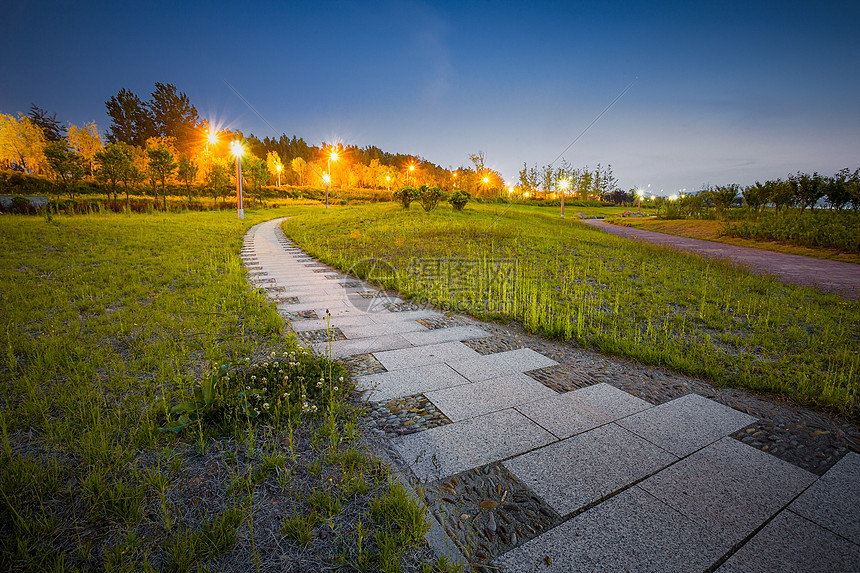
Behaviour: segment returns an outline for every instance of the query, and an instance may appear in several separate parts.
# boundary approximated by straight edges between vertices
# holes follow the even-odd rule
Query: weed
[[[297,514],[287,518],[282,521],[282,534],[291,538],[303,546],[308,546],[313,540],[313,529],[322,522],[322,519],[316,511],[312,511],[305,515]]]

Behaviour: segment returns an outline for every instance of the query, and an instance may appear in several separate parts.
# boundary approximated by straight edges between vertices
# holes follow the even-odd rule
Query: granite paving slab
[[[755,422],[756,418],[695,394],[689,394],[623,419],[618,424],[681,458],[727,435]]]
[[[529,348],[510,350],[498,353],[498,357],[509,364],[511,367],[520,372],[525,372],[557,365],[557,362]]]
[[[399,312],[401,313],[395,313],[387,311],[374,313],[370,316],[373,316],[377,322],[384,323],[416,320],[420,319],[439,318],[444,316],[443,314],[429,309],[422,309],[422,310]]]
[[[388,371],[435,363],[444,363],[471,358],[478,356],[476,352],[459,342],[448,342],[434,345],[383,352],[373,352],[376,358]]]
[[[313,349],[317,352],[324,355],[329,355],[334,358],[338,358],[352,355],[374,353],[380,351],[391,351],[397,349],[412,348],[411,344],[400,335],[395,333],[395,335],[347,340],[338,340],[331,343],[318,343],[313,345]]]
[[[724,548],[728,550],[781,510],[816,479],[815,475],[733,439],[726,437],[650,477],[639,484],[641,488],[688,517],[708,528],[721,538]]]
[[[552,442],[555,438],[539,426],[514,410],[510,409],[408,435],[394,440],[393,445],[402,459],[406,461],[417,478],[422,481],[438,479],[515,455]]]
[[[599,426],[653,407],[647,402],[605,383],[600,383],[592,386],[521,405],[516,409],[561,439],[585,432]]]
[[[791,504],[790,509],[860,546],[860,455],[849,452],[820,478],[796,500]]]
[[[786,573],[791,572],[814,573],[856,573],[860,568],[860,547],[804,518],[790,511],[784,511],[779,514],[750,540],[745,544],[718,569],[716,573]]]
[[[502,376],[509,376],[519,372],[506,361],[500,358],[498,354],[490,354],[488,355],[480,355],[474,358],[450,362],[450,366],[471,381],[476,382]]]
[[[557,394],[553,391],[522,373],[509,376],[499,377],[426,393],[427,398],[450,419],[455,422],[468,418],[510,408],[522,404]]]
[[[357,389],[365,392],[364,398],[369,401],[383,401],[398,397],[407,396],[470,383],[446,364],[430,364],[428,365],[357,377],[356,382]]]
[[[397,334],[427,331],[427,328],[415,321],[404,321],[382,324],[374,322],[369,324],[350,326],[340,326],[341,330],[347,338],[363,338]],[[405,336],[403,337],[415,346],[415,342],[409,337]]]
[[[336,325],[333,321],[329,321],[332,326],[336,326],[343,329],[345,327],[359,327],[379,324],[371,316],[364,314],[359,315],[338,317]],[[303,330],[318,330],[327,326],[325,319],[315,319],[313,320],[298,320],[291,323],[291,327],[296,331]]]
[[[489,333],[477,327],[465,326],[457,326],[443,329],[427,330],[420,332],[414,332],[403,335],[416,346],[453,341],[458,341],[489,336]]]
[[[495,559],[492,563],[506,573],[536,572],[559,573],[586,572],[688,573],[705,570],[722,555],[722,551],[706,529],[634,486]]]
[[[676,461],[676,457],[617,425],[610,423],[503,462],[505,467],[540,496],[562,516],[566,515],[599,500]]]

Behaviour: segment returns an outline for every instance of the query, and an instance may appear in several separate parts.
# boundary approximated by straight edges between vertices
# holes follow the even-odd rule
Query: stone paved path
[[[602,220],[586,219],[581,222],[612,234],[695,253],[706,257],[727,259],[744,264],[753,272],[772,275],[784,281],[813,287],[823,291],[834,292],[853,300],[860,300],[860,265],[850,263],[775,252],[714,242],[610,224]]]
[[[481,340],[491,340],[490,326],[447,325],[445,315],[429,309],[394,311],[406,308],[401,301],[312,260],[281,235],[276,219],[250,229],[242,253],[252,283],[277,297],[279,310],[316,350],[364,364],[366,374],[356,380],[366,399],[375,403],[393,398],[418,396],[443,414],[444,424],[394,438],[390,446],[418,484],[455,496],[466,476],[479,475],[482,481],[469,480],[472,493],[484,499],[477,514],[460,514],[452,504],[453,521],[480,522],[484,542],[463,548],[472,562],[510,572],[529,571],[746,571],[860,571],[860,455],[850,451],[820,477],[729,436],[755,424],[757,418],[692,392],[656,406],[605,381],[562,393],[526,374],[555,368],[557,361],[528,347],[480,354]],[[506,515],[537,513],[547,516],[535,527],[515,527]],[[500,536],[506,543],[504,552],[494,552],[489,545]],[[505,483],[483,480],[493,472],[510,476]],[[325,343],[325,327],[337,330],[337,339]],[[535,512],[523,505],[531,498],[538,500]]]

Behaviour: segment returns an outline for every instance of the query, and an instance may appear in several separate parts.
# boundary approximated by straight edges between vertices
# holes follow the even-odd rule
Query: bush
[[[426,185],[422,185],[419,191],[419,199],[425,211],[431,211],[435,208],[444,195],[442,191],[437,187],[429,187]]]
[[[395,200],[399,202],[404,209],[408,209],[412,201],[418,198],[418,191],[411,187],[404,187],[396,191],[395,191],[393,195]]]
[[[845,212],[827,212],[821,211],[814,213],[785,212],[778,214],[764,214],[758,222],[751,220],[729,223],[724,232],[727,235],[758,240],[770,240],[787,241],[803,246],[831,248],[852,252],[860,252],[860,214]]]
[[[456,190],[449,199],[449,202],[456,211],[462,211],[465,206],[471,198],[471,196],[469,192],[462,190]]]
[[[11,199],[10,211],[13,213],[24,214],[30,214],[32,209],[30,199],[27,197],[19,196],[15,195]]]

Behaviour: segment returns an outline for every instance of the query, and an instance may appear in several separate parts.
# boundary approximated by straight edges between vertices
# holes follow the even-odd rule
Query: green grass
[[[753,274],[733,265],[611,236],[572,221],[535,213],[535,209],[501,205],[472,205],[460,214],[442,206],[429,214],[419,210],[404,211],[391,204],[324,211],[311,210],[284,222],[285,232],[315,256],[342,269],[352,269],[417,299],[424,299],[482,316],[521,321],[527,329],[615,354],[705,377],[717,383],[784,395],[802,403],[857,418],[860,387],[860,304]],[[458,280],[430,280],[420,269],[446,259],[468,261],[464,264],[447,265],[442,272],[459,272]],[[517,261],[514,273],[498,273],[498,260]]]
[[[369,455],[355,455],[357,410],[346,401],[349,385],[339,380],[340,366],[301,352],[292,338],[283,338],[284,323],[263,292],[250,289],[239,255],[244,233],[256,222],[297,212],[297,206],[265,211],[246,210],[246,221],[237,221],[234,212],[35,217],[0,215],[0,286],[0,570],[54,570],[181,571],[197,567],[218,569],[218,559],[227,553],[263,570],[280,562],[283,548],[277,531],[280,515],[267,508],[304,502],[315,490],[334,491],[331,484],[350,483],[350,498],[338,495],[332,504],[350,504],[351,517],[387,490],[387,469]],[[161,431],[179,417],[171,408],[200,396],[200,401],[189,415],[190,424],[175,433]],[[311,545],[304,551],[326,569],[337,559],[328,548]],[[221,374],[214,395],[198,393],[215,373]],[[313,446],[322,428],[326,428],[327,442]],[[303,468],[312,462],[319,469],[315,477]],[[334,524],[349,517],[330,516]],[[330,382],[317,387],[320,376]]]

